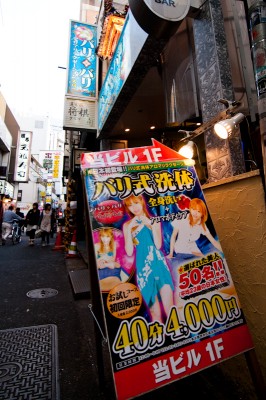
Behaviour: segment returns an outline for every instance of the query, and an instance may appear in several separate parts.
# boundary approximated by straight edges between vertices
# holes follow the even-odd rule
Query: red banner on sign
[[[144,163],[150,163],[173,160],[185,160],[185,158],[173,150],[152,138],[153,145],[136,148],[121,149],[115,150],[111,150],[99,152],[87,153],[83,153],[81,157],[81,164],[83,169],[85,168],[98,167],[109,166],[126,165]]]
[[[126,369],[119,371],[115,374],[115,379],[118,398],[121,400],[132,398],[144,392],[150,391],[197,372],[207,368],[249,349],[253,348],[252,340],[246,325],[244,325],[216,336],[205,339],[198,343],[184,347],[141,363],[131,366],[130,371]]]

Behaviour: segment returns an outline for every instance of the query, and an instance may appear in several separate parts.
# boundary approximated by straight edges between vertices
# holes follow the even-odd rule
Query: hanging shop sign
[[[51,196],[52,194],[53,183],[51,182],[47,182],[46,187],[46,195]]]
[[[64,120],[63,125],[64,129],[70,129],[75,130],[84,129],[93,130],[97,130],[97,108],[95,100],[83,100],[75,98],[71,98],[65,97],[64,110]]]
[[[82,154],[82,168],[88,203],[89,225],[94,246],[95,262],[94,273],[98,275],[116,391],[118,399],[128,399],[158,388],[221,362],[253,347],[251,338],[222,248],[207,208],[206,202],[193,163],[153,139],[153,146]]]
[[[109,61],[112,57],[115,49],[123,26],[126,18],[115,15],[110,14],[105,18],[103,23],[102,32],[97,50],[97,55],[104,60],[109,59]]]
[[[17,197],[17,201],[20,202],[22,201],[22,195],[23,191],[22,190],[18,190]]]
[[[190,0],[143,0],[143,1],[150,10],[159,17],[169,21],[178,21],[184,19],[187,14],[189,10],[190,6]]]
[[[190,0],[141,0],[137,1],[133,0],[129,0],[129,6],[134,16],[141,27],[148,33],[157,38],[169,37],[176,32],[180,23],[188,14],[191,4]]]
[[[139,54],[148,36],[138,25],[130,11],[129,11],[117,44],[116,49],[110,64],[109,68],[99,95],[98,116],[98,128],[101,130],[112,108]]]
[[[10,184],[10,183],[5,180],[0,180],[0,194],[3,195],[7,195],[12,198],[14,197],[14,186]]]
[[[48,204],[52,204],[52,196],[46,195],[45,198],[45,203]]]
[[[53,182],[51,181],[47,181],[46,185],[45,202],[47,204],[52,204],[52,196]]]
[[[90,25],[75,21],[70,21],[70,33],[69,56],[68,70],[67,91],[67,95],[71,95],[86,98],[90,97],[95,98],[97,94],[97,58],[95,53],[97,45],[97,27],[94,25]]]
[[[16,154],[16,161],[14,177],[14,181],[21,182],[27,182],[29,178],[29,170],[31,158],[31,150],[32,132],[28,131],[20,131],[18,135],[17,149]]]
[[[47,179],[51,179],[53,182],[57,181],[61,181],[62,177],[63,165],[63,160],[64,154],[62,151],[52,150],[43,150],[39,152],[39,161],[40,163],[47,172],[48,173],[47,178]]]

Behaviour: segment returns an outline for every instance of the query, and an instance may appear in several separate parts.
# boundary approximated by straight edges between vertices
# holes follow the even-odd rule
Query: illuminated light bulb
[[[186,158],[191,159],[193,158],[194,151],[193,146],[194,148],[194,143],[192,141],[188,141],[188,143],[181,147],[179,151],[177,152],[181,155]]]
[[[221,138],[223,139],[227,139],[233,132],[236,128],[236,125],[240,123],[244,118],[244,115],[241,113],[239,113],[232,117],[233,118],[223,120],[219,122],[214,125],[214,130],[217,135]]]

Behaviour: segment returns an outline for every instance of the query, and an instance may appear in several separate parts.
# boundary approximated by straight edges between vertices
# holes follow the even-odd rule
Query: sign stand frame
[[[96,359],[98,370],[98,377],[99,385],[105,393],[106,389],[106,370],[104,366],[103,345],[103,337],[101,331],[99,335],[99,326],[100,326],[106,338],[106,328],[104,320],[104,311],[102,303],[101,293],[99,283],[96,264],[94,254],[94,250],[92,251],[94,245],[92,239],[92,234],[91,227],[89,221],[88,203],[86,200],[85,184],[82,176],[83,196],[84,200],[85,220],[85,225],[86,243],[88,258],[88,267],[90,270],[90,277],[91,297],[93,309],[93,314],[95,314],[94,323],[95,336],[96,354]],[[114,394],[116,393],[114,380],[112,375],[112,383]],[[108,347],[108,355],[111,360],[111,355]],[[108,343],[108,340],[105,342]]]
[[[104,316],[104,309],[102,296],[97,272],[97,268],[94,251],[90,251],[94,245],[92,232],[92,228],[90,224],[89,205],[87,198],[84,176],[82,173],[83,192],[85,204],[85,213],[86,243],[88,251],[89,265],[91,269],[91,282],[92,302],[95,309],[95,314],[97,315],[99,324],[96,328],[95,330],[99,330],[99,326],[103,327],[103,331],[106,332],[107,328]],[[259,400],[262,400],[266,398],[266,388],[264,379],[254,347],[249,349],[250,350],[243,351],[249,371],[255,390]],[[99,379],[100,387],[105,387],[105,376],[104,361],[102,345],[102,335],[96,335],[96,347]],[[113,387],[117,398],[114,375],[113,376]],[[111,354],[110,349],[108,346],[109,356],[111,361]],[[162,147],[166,147],[163,144]],[[208,366],[209,369],[212,366]],[[178,380],[173,381],[177,382]]]

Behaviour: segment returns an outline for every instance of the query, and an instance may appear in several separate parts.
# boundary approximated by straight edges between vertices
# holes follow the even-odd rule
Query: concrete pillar
[[[195,44],[196,62],[198,77],[201,107],[202,112],[203,122],[207,122],[216,116],[220,111],[224,110],[224,106],[217,102],[222,98],[230,101],[234,101],[233,87],[224,26],[222,10],[220,1],[215,0],[211,0],[203,5],[202,11],[197,19],[194,20],[193,27]],[[241,146],[240,134],[239,130],[227,140],[223,140],[219,138],[213,133],[213,128],[205,132],[205,142],[207,163],[209,182],[214,182],[224,178],[240,174],[245,172],[245,167],[243,154]]]

